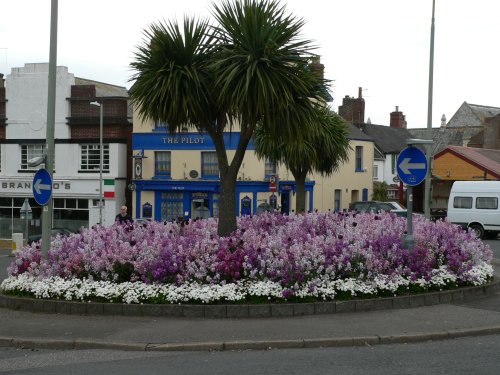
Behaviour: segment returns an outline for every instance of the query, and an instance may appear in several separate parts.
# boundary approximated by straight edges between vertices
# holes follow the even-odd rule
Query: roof
[[[491,106],[487,106],[474,104],[470,104],[465,101],[459,108],[446,125],[447,128],[462,128],[466,127],[471,128],[476,127],[483,128],[485,121],[485,119],[489,117],[493,117],[500,114],[500,108]]]
[[[360,125],[364,133],[373,139],[377,148],[385,154],[394,153],[398,153],[407,147],[406,142],[407,139],[412,137],[411,133],[406,128],[395,128],[383,125],[367,124],[360,124]]]
[[[94,85],[96,89],[96,96],[99,97],[111,97],[111,96],[128,98],[128,92],[126,88],[121,86],[114,85],[82,78],[75,77],[75,85]]]
[[[432,149],[432,156],[438,153],[450,145],[461,146],[464,144],[464,130],[456,128],[445,128],[442,127],[438,128],[432,128],[431,130],[432,134],[431,139],[433,140]],[[427,128],[420,128],[416,129],[408,129],[411,134],[412,138],[425,139],[429,138]]]
[[[461,158],[466,160],[493,175],[500,177],[500,150],[477,148],[458,146],[449,146],[434,156],[434,159],[438,158],[446,153],[450,152]]]
[[[350,140],[354,140],[367,141],[374,142],[374,139],[370,136],[366,134],[357,127],[349,123],[348,126],[348,137]]]

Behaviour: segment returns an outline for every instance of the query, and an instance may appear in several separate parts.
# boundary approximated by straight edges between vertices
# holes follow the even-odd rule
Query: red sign
[[[276,183],[270,183],[269,187],[269,191],[274,192],[278,191],[277,190]]]

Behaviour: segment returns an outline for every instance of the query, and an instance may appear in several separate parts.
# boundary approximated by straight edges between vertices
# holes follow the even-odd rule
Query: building
[[[166,125],[144,121],[134,112],[133,154],[134,160],[134,179],[133,210],[135,218],[149,218],[157,220],[174,220],[180,217],[193,218],[217,217],[220,187],[217,158],[212,140],[207,134],[187,131],[176,135],[169,134]],[[350,135],[352,150],[349,162],[343,165],[338,172],[329,177],[310,175],[306,181],[306,210],[338,210],[347,209],[350,202],[369,198],[372,188],[373,140],[354,127],[350,127]],[[258,159],[253,151],[255,146],[250,142],[238,175],[235,200],[238,214],[254,214],[273,206],[285,213],[291,213],[295,205],[295,182],[291,173],[283,167]],[[229,158],[233,156],[232,152],[238,143],[239,133],[234,130],[225,134],[225,142]]]
[[[406,140],[412,138],[410,133],[406,128],[406,124],[405,117],[396,105],[396,109],[390,115],[390,126],[365,123],[356,124],[363,132],[373,139],[375,144],[374,153],[373,178],[374,182],[385,182],[388,187],[388,198],[391,200],[403,200],[403,185],[399,181],[397,170],[397,158],[400,152],[407,147]]]
[[[458,181],[469,181],[496,180],[500,180],[500,150],[496,149],[491,149],[456,146],[448,146],[434,156],[433,181],[433,188],[431,208],[447,210],[448,200],[453,182]]]
[[[100,125],[100,109],[103,108],[103,153],[102,190],[105,198],[102,213],[103,224],[111,224],[121,204],[126,202],[127,171],[131,171],[130,147],[132,126],[128,114],[128,96],[126,88],[75,77],[66,67],[58,66],[56,76],[56,105],[54,138],[55,148],[53,183],[53,227],[64,227],[74,231],[82,226],[89,227],[100,221],[99,199],[100,193],[100,152],[99,147]],[[41,232],[41,208],[33,198],[33,175],[39,167],[31,167],[27,161],[45,154],[48,80],[49,63],[38,63],[12,69],[10,74],[0,81],[0,238],[11,238],[13,232],[36,234]],[[20,209],[27,197],[32,213],[21,221]],[[99,102],[102,107],[95,106],[90,102]]]

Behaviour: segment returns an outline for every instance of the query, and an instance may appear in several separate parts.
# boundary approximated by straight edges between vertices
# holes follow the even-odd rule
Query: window
[[[100,167],[100,149],[99,144],[81,144],[81,162],[80,169],[83,171],[99,171]],[[103,148],[103,160],[102,165],[103,171],[109,171],[109,145],[104,143]]]
[[[396,174],[396,162],[397,156],[394,154],[392,154],[391,157],[391,172],[392,174]]]
[[[495,197],[480,197],[476,198],[476,208],[479,209],[497,209],[498,207],[498,199]]]
[[[336,211],[340,211],[341,209],[341,191],[340,189],[336,189],[334,192],[334,210]]]
[[[159,122],[155,122],[154,126],[154,130],[157,131],[165,131],[165,133],[168,129],[168,125],[167,123]]]
[[[35,167],[28,167],[28,161],[36,157],[41,157],[45,154],[45,150],[46,144],[31,144],[29,145],[21,145],[21,164],[20,169],[23,170],[34,169],[38,169],[44,167],[42,165]]]
[[[161,194],[161,220],[172,221],[176,220],[180,217],[182,219],[184,214],[183,205],[183,192],[165,192]]]
[[[171,152],[169,151],[156,151],[155,154],[155,175],[159,175],[167,177],[170,177],[171,173]]]
[[[218,161],[217,157],[216,152],[203,152],[201,153],[202,157],[202,178],[219,178],[219,170]]]
[[[269,178],[269,177],[277,174],[277,167],[276,163],[272,162],[267,159],[265,161],[265,178]]]
[[[355,151],[355,161],[356,165],[355,166],[355,171],[358,172],[364,171],[363,170],[363,146],[356,146]]]
[[[378,180],[378,165],[374,165],[373,168],[373,178],[374,180]]]
[[[456,208],[460,208],[471,209],[472,207],[472,197],[455,197],[453,203],[453,207]]]

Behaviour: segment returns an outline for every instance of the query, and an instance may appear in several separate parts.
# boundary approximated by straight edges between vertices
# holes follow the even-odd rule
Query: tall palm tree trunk
[[[237,229],[237,222],[236,218],[237,214],[236,209],[236,179],[236,175],[229,167],[226,174],[220,176],[220,189],[219,211],[218,236],[228,236]],[[222,215],[219,213],[225,213]]]
[[[297,213],[304,212],[305,210],[306,191],[305,190],[305,181],[307,173],[297,173],[299,174],[294,175],[294,176],[296,183],[296,211]]]

